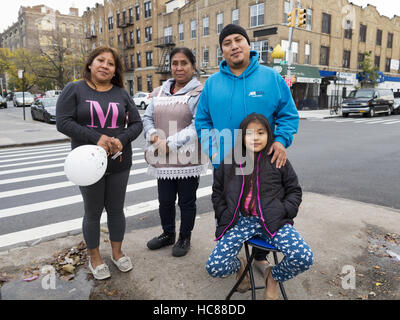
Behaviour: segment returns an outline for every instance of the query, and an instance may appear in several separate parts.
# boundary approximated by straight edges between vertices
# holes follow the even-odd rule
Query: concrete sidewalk
[[[4,284],[0,290],[2,299],[100,299],[217,300],[224,299],[234,283],[235,276],[221,279],[210,278],[205,269],[205,263],[214,246],[214,217],[212,212],[198,216],[192,238],[192,247],[186,257],[176,258],[171,255],[171,246],[154,252],[147,249],[146,242],[161,232],[160,226],[137,230],[125,234],[123,251],[132,258],[134,269],[126,274],[119,272],[109,259],[111,252],[106,233],[102,233],[100,249],[105,262],[110,266],[112,278],[104,281],[86,280],[88,271],[87,267],[81,266],[74,280],[67,281],[56,278],[56,290],[43,289],[42,282],[43,277],[31,282],[22,281],[24,271],[50,264],[61,250],[75,246],[82,240],[82,235],[70,236],[38,244],[32,247],[15,249],[0,254],[0,271],[13,279]],[[285,283],[287,294],[290,299],[328,300],[333,299],[400,299],[399,277],[400,261],[387,252],[396,252],[400,255],[400,238],[396,234],[400,229],[399,211],[368,204],[310,193],[305,193],[299,214],[295,221],[295,225],[314,252],[315,262],[310,270]],[[242,294],[236,293],[232,299],[250,299],[250,293]],[[255,272],[258,285],[262,282],[260,275]],[[257,298],[262,299],[263,290],[258,290]],[[355,279],[353,288],[351,280]]]

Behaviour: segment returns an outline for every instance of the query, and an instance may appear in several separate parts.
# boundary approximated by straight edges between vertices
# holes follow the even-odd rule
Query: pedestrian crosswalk
[[[396,125],[400,125],[400,118],[398,117],[385,117],[363,118],[358,117],[352,118],[346,118],[336,117],[334,118],[325,118],[327,119],[313,118],[309,119],[310,121],[319,122],[327,122],[346,123],[365,124],[369,125],[373,124],[386,125],[384,126]]]
[[[9,149],[0,149],[0,251],[17,246],[28,246],[41,241],[67,235],[81,232],[83,209],[82,197],[77,186],[68,181],[64,173],[64,161],[70,150],[69,143],[31,147],[24,147]],[[133,164],[130,173],[125,204],[125,213],[127,220],[140,215],[157,214],[158,206],[157,183],[156,179],[147,175],[147,166],[142,148],[133,147]],[[209,199],[211,193],[212,171],[210,168],[200,180],[200,184],[197,194],[198,199]],[[197,210],[205,212],[211,210],[211,202],[206,200],[207,206]],[[101,222],[106,223],[106,214],[103,213]]]

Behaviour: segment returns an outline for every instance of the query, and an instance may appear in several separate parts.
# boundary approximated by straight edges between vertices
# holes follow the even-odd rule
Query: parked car
[[[14,93],[13,102],[15,107],[22,107],[25,102],[25,106],[29,106],[33,104],[34,103],[34,99],[33,95],[29,92],[16,92]]]
[[[133,100],[136,106],[141,108],[141,109],[145,110],[149,104],[151,100],[150,95],[150,93],[142,92],[138,92],[133,96]]]
[[[0,108],[7,108],[7,100],[1,96],[0,97]]]
[[[398,91],[396,92],[394,92],[394,96],[393,111],[396,114],[400,114],[400,92]]]
[[[385,113],[389,115],[393,113],[394,96],[392,89],[366,88],[351,91],[348,97],[342,101],[342,113],[343,117],[347,117],[351,113],[362,114],[366,116],[372,117],[379,113]]]
[[[45,92],[45,97],[57,97],[61,94],[61,90],[50,90]]]
[[[35,120],[39,120],[44,121],[48,123],[55,123],[56,121],[56,105],[58,97],[54,97],[56,98],[45,98],[37,100],[31,107],[31,111],[32,119]]]

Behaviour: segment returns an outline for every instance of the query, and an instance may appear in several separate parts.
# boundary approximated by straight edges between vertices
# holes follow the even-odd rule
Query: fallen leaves
[[[87,251],[86,244],[82,240],[78,245],[68,249],[64,249],[64,250],[54,255],[55,260],[52,264],[59,275],[60,273],[60,278],[67,281],[72,280],[75,276],[75,272],[77,267],[86,263],[87,259]]]

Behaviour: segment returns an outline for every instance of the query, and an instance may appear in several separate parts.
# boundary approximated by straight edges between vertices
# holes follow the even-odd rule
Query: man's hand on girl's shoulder
[[[273,152],[272,160],[271,158],[271,163],[274,163],[276,160],[276,166],[279,170],[282,166],[285,166],[287,158],[286,151],[286,150],[282,143],[275,141],[270,148],[268,152],[268,155],[271,155]]]

